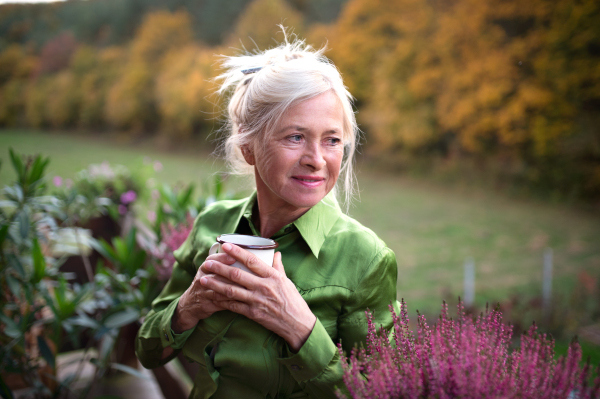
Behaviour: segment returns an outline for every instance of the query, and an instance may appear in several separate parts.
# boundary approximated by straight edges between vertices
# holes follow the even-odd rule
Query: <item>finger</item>
[[[248,267],[248,269],[255,273],[257,275],[261,277],[270,277],[273,272],[273,268],[269,266],[253,254],[235,245],[228,243],[223,244],[222,248],[226,253],[230,255],[238,261]]]
[[[282,262],[282,256],[281,252],[276,252],[274,255],[273,264],[273,268],[278,271],[282,273],[283,273],[284,276],[286,276],[285,270],[283,265]]]
[[[207,274],[214,274],[222,277],[232,283],[232,282],[249,289],[254,289],[260,282],[260,278],[252,274],[235,267],[229,266],[216,261],[208,261],[203,264],[202,268],[206,271]]]
[[[201,284],[208,289],[213,291],[218,294],[225,296],[227,300],[232,300],[237,301],[246,302],[250,299],[250,295],[249,291],[244,288],[237,285],[232,284],[223,282],[209,276],[205,276],[201,278]]]
[[[230,265],[234,263],[235,263],[235,259],[229,255],[225,253],[216,253],[218,254],[209,255],[206,259],[207,261],[210,260],[218,261],[219,262]]]
[[[209,303],[213,305],[218,302],[226,301],[231,300],[224,295],[218,293],[212,290],[205,290],[203,294],[203,297],[207,300],[209,300]]]
[[[231,300],[228,300],[216,303],[223,308],[250,318],[251,313],[251,309],[249,305],[245,303]]]
[[[226,284],[231,284],[236,285],[242,287],[242,286],[224,277],[217,274],[211,273],[207,274],[204,275],[209,276],[211,277]]]

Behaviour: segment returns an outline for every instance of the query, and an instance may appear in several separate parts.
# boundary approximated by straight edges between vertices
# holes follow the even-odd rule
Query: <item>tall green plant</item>
[[[134,270],[144,261],[145,253],[138,251],[132,256],[119,252],[121,262],[133,276],[115,272],[111,275],[100,268],[101,277],[84,286],[68,283],[66,274],[58,271],[61,260],[48,256],[52,251],[52,237],[58,237],[63,224],[70,228],[85,219],[100,212],[101,200],[88,201],[74,190],[62,192],[60,197],[45,195],[46,186],[43,175],[50,160],[41,156],[25,157],[10,150],[10,160],[16,175],[16,182],[3,190],[3,198],[0,202],[0,375],[12,378],[0,380],[0,391],[4,397],[13,397],[8,381],[13,382],[21,378],[24,385],[37,397],[43,398],[55,396],[69,387],[78,377],[77,373],[61,381],[56,378],[56,355],[67,342],[74,349],[82,348],[81,335],[87,329],[92,337],[86,349],[99,344],[99,356],[92,361],[97,366],[95,376],[100,378],[109,367],[136,373],[125,366],[112,364],[110,356],[120,329],[123,325],[139,318],[144,296],[131,279],[143,280],[144,274]],[[116,246],[126,251],[132,247],[132,238]],[[134,258],[138,259],[138,264],[130,260]],[[87,394],[91,385],[82,394]]]
[[[40,396],[49,396],[55,388],[55,353],[62,343],[63,323],[73,315],[77,304],[81,302],[85,294],[72,295],[68,292],[64,278],[58,274],[56,261],[44,255],[44,250],[48,245],[48,235],[58,229],[54,217],[59,213],[59,201],[54,197],[44,195],[46,186],[42,177],[50,159],[41,156],[25,157],[17,154],[10,149],[10,158],[17,177],[15,183],[3,189],[4,200],[0,201],[0,304],[0,319],[2,326],[0,330],[0,369],[3,373],[15,373]],[[58,281],[57,288],[51,289],[47,280]],[[9,392],[8,386],[2,386],[5,391]],[[50,303],[49,312],[44,312]],[[37,351],[32,350],[35,345]]]

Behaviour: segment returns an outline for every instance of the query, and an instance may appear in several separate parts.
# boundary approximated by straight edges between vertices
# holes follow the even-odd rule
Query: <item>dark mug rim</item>
[[[279,244],[275,241],[271,239],[253,235],[238,234],[234,233],[232,234],[224,234],[217,236],[216,241],[221,244],[228,243],[235,245],[241,248],[248,249],[265,250],[270,249],[274,249],[278,248]],[[271,240],[272,244],[260,245],[256,245],[240,244],[232,243],[228,241],[225,241],[220,237],[225,236],[237,236],[244,236],[255,237],[267,240]]]

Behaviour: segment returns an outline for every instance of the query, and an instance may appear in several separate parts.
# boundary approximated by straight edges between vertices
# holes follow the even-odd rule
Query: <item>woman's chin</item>
[[[294,207],[299,208],[311,208],[317,204],[326,196],[327,192],[321,191],[323,192],[306,194],[307,193],[293,195],[286,198],[284,196],[283,198],[286,202]]]

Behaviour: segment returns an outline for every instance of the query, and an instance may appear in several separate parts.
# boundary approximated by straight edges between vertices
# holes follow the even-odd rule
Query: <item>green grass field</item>
[[[554,291],[567,290],[572,287],[581,271],[600,270],[600,216],[563,206],[508,198],[501,193],[472,189],[441,187],[411,178],[396,176],[372,170],[368,165],[359,165],[360,200],[350,209],[350,214],[377,233],[396,253],[399,273],[398,288],[399,297],[404,297],[412,310],[419,309],[428,313],[436,313],[443,298],[453,304],[462,292],[464,260],[472,256],[476,265],[476,303],[482,307],[486,301],[494,302],[506,299],[514,291],[525,291],[534,296],[541,291],[542,255],[544,248],[551,247],[554,252]],[[2,186],[12,179],[13,173],[8,162],[8,147],[23,153],[41,153],[52,157],[48,175],[70,177],[89,164],[107,161],[133,167],[140,164],[145,157],[162,162],[164,169],[156,178],[168,182],[195,182],[200,186],[209,182],[213,174],[223,169],[223,164],[203,151],[191,148],[178,152],[160,151],[150,144],[123,144],[110,137],[0,130],[2,166],[0,180]],[[249,189],[240,185],[245,179],[232,179],[226,187],[230,190]]]

